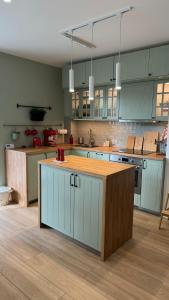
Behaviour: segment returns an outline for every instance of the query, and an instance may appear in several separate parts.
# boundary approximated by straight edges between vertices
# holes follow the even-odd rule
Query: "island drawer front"
[[[73,219],[74,197],[74,192],[71,188],[70,183],[70,178],[71,172],[57,169],[51,167],[45,166],[41,166],[41,222],[69,236],[73,237]]]

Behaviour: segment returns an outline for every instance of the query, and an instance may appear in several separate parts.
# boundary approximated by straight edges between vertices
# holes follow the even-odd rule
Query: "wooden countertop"
[[[94,176],[98,177],[107,177],[120,172],[136,168],[132,165],[115,163],[111,162],[104,161],[88,158],[69,155],[70,156],[65,156],[65,161],[63,162],[59,162],[52,158],[44,160],[38,162],[39,164],[51,166],[57,168],[63,169],[70,170],[77,173],[83,173]]]
[[[9,149],[6,151],[17,151],[22,152],[28,155],[38,154],[46,152],[53,152],[57,151],[57,148],[61,147],[65,149],[66,150],[76,149],[78,150],[89,151],[100,152],[104,153],[111,154],[123,155],[129,157],[135,157],[147,159],[156,160],[163,160],[165,159],[165,155],[163,155],[156,153],[152,153],[147,155],[143,155],[129,154],[121,152],[118,152],[119,148],[117,147],[104,147],[102,146],[90,148],[81,147],[76,145],[66,144],[59,144],[55,147],[53,147],[43,146],[35,148],[31,147],[25,148],[19,148]]]

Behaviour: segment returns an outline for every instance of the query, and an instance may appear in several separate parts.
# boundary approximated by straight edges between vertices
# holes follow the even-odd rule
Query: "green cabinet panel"
[[[41,166],[41,222],[69,236],[73,237],[73,219],[74,197],[74,191],[70,185],[70,176],[71,172],[63,170],[59,170],[51,167],[45,166]]]
[[[134,194],[134,206],[136,206],[140,207],[141,205],[141,195],[137,194]]]
[[[103,180],[94,177],[81,174],[75,174],[65,170],[61,170],[47,166],[41,165],[41,222],[89,246],[99,251],[101,248],[101,220],[102,214],[103,192]]]
[[[27,167],[28,185],[28,189],[27,187],[28,195],[28,202],[38,199],[38,161],[45,159],[46,159],[46,155],[44,154],[37,154],[35,155],[28,155],[27,158]]]
[[[89,154],[90,159],[91,158],[94,158],[100,160],[104,160],[109,161],[109,154],[99,152],[95,152],[91,151]]]
[[[93,73],[94,77],[95,85],[99,85],[111,83],[113,82],[114,74],[114,56],[110,57],[109,57],[93,60]],[[86,74],[87,78],[90,76],[91,72],[91,64],[92,63],[88,62],[86,64]]]
[[[101,242],[101,216],[102,210],[103,188],[103,181],[99,179],[95,178],[91,176],[87,176],[82,174],[78,174],[78,186],[75,190],[74,213],[74,238],[79,241],[95,249],[100,251],[101,249],[100,240]]]
[[[145,50],[143,50],[129,53],[125,54],[122,54],[121,57],[120,62],[121,60],[121,80],[123,81],[139,79],[143,79],[148,77],[148,70],[149,54],[149,50],[147,49]],[[118,56],[116,56],[115,59],[115,63],[119,60]]]
[[[83,87],[88,86],[88,79],[86,75],[86,63],[84,62],[80,62],[82,63],[73,64],[74,74],[74,81],[75,87]]]
[[[165,45],[163,46],[152,48],[150,48],[150,52],[149,69],[149,73],[153,76],[165,76],[169,75],[169,45]]]
[[[142,180],[141,201],[141,207],[148,210],[159,213],[161,208],[162,195],[163,183],[163,178],[164,168],[163,161],[151,160],[144,160],[144,168],[142,172]]]
[[[50,158],[56,158],[57,156],[56,150],[55,152],[50,152],[46,153],[46,157],[47,159]]]
[[[71,155],[81,156],[82,157],[87,157],[87,155],[88,151],[83,150],[85,151],[82,150],[74,149],[72,150],[71,151]]]
[[[153,116],[153,98],[154,86],[152,81],[147,81],[149,82],[142,82],[129,84],[123,84],[122,89],[120,93],[120,100],[119,115],[119,119],[130,120],[134,119],[147,120],[151,120]]]

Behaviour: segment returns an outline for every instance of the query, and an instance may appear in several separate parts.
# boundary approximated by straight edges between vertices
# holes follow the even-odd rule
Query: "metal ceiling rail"
[[[89,20],[78,25],[72,26],[63,30],[61,33],[61,34],[65,35],[65,33],[71,33],[78,29],[88,26],[92,25],[90,24],[95,24],[102,21],[106,20],[110,18],[115,17],[121,14],[124,14],[132,10],[135,7],[129,6],[124,8],[123,8],[108,14],[95,18]]]

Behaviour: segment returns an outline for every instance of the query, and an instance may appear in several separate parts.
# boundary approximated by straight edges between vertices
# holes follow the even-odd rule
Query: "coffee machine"
[[[58,133],[58,131],[56,130],[54,130],[51,128],[47,129],[46,128],[43,132],[44,136],[44,145],[47,146],[51,146],[55,147],[56,145],[56,136]]]

